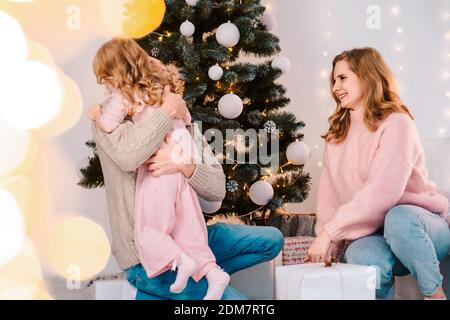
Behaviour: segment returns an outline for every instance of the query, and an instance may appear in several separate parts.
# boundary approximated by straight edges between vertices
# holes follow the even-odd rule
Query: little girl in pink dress
[[[140,260],[149,278],[155,277],[171,269],[178,268],[175,282],[170,287],[170,292],[179,293],[184,289],[190,276],[197,282],[205,276],[208,282],[208,290],[204,300],[220,299],[229,282],[229,275],[219,268],[212,252],[208,245],[207,229],[197,195],[181,172],[156,177],[147,172],[147,163],[138,167],[135,197],[135,241]],[[114,131],[117,126],[130,116],[134,122],[139,122],[144,114],[152,112],[160,106],[147,104],[134,91],[133,96],[134,104],[130,103],[124,92],[117,88],[122,79],[115,79],[120,72],[138,64],[143,54],[152,67],[151,74],[144,74],[147,78],[160,71],[157,88],[169,89],[169,84],[175,90],[174,82],[179,81],[177,73],[157,60],[150,57],[132,40],[113,39],[100,49],[94,62],[94,68],[100,83],[106,83],[111,96],[108,103],[100,110],[100,106],[94,106],[90,112],[90,116],[102,130],[108,133]],[[168,134],[175,143],[181,147],[183,155],[190,159],[195,159],[197,152],[193,140],[185,125],[191,122],[189,113],[186,118],[173,120],[172,131]],[[124,68],[119,67],[118,73],[108,81],[102,73],[108,72],[102,65],[111,67],[105,61],[115,55],[126,59],[120,63],[131,65]],[[164,84],[164,75],[169,81]]]

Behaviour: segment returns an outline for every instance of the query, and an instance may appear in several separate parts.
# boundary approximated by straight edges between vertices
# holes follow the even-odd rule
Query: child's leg
[[[205,276],[208,283],[208,290],[205,299],[210,300],[219,300],[222,296],[229,283],[230,279],[229,275],[217,266],[215,257],[208,245],[208,238],[206,224],[195,192],[187,183],[184,179],[181,185],[179,196],[176,203],[176,216],[177,222],[173,234],[174,238],[185,251],[197,261],[199,268],[192,276],[195,281],[198,281]]]
[[[421,291],[426,296],[433,296],[442,286],[443,277],[440,273],[439,262],[445,258],[450,248],[450,230],[448,224],[442,216],[430,212],[420,207],[411,205],[400,205],[391,209],[388,213],[385,220],[385,231],[384,235],[388,244],[395,255],[417,280]]]
[[[176,203],[176,221],[172,236],[182,249],[198,263],[198,269],[192,277],[196,281],[198,281],[207,274],[209,270],[217,266],[215,257],[208,245],[208,238],[206,224],[198,200],[197,195],[184,179],[180,182],[179,194]]]
[[[149,176],[145,169],[140,168],[138,174],[136,189],[135,232],[136,248],[137,247],[141,262],[150,278],[158,275],[170,269],[173,264],[178,264],[184,251],[171,236],[175,221],[175,200],[177,184],[173,183],[179,179],[171,176],[157,177]],[[190,266],[189,270],[192,270],[192,264],[185,262],[185,266]]]

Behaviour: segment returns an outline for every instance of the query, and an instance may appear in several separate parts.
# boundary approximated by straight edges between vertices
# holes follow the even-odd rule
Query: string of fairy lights
[[[442,9],[440,14],[444,32],[443,39],[444,37],[444,53],[442,59],[445,66],[444,70],[442,71],[441,78],[444,82],[446,86],[450,79],[450,74],[449,70],[450,64],[450,9],[447,1],[441,1],[442,5]],[[445,119],[446,124],[438,128],[438,135],[443,136],[448,135],[449,131],[448,128],[450,125],[450,105],[447,105],[444,111],[443,119]],[[447,89],[445,93],[447,99],[450,99],[450,89]]]

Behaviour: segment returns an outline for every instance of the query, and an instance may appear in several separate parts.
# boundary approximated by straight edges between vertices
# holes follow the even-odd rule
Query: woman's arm
[[[130,121],[126,121],[118,126],[111,134],[104,133],[93,121],[92,128],[93,137],[95,141],[115,163],[119,166],[122,171],[129,172],[133,172],[151,157],[159,147],[172,126],[172,118],[180,119],[184,118],[187,110],[185,103],[180,95],[165,91],[163,98],[163,104],[161,108],[150,113],[145,114],[139,123],[135,124]]]
[[[92,132],[95,143],[101,147],[105,152],[120,168],[123,172],[133,172],[150,157],[155,153],[164,139],[165,135],[171,130],[171,117],[165,112],[161,110],[155,110],[154,112],[145,114],[141,120],[137,125],[130,121],[126,121],[118,126],[113,132],[109,134],[105,132],[94,122],[92,124]]]
[[[201,133],[197,125],[195,124],[191,124],[192,128],[193,136],[202,138],[202,151],[203,159],[202,163],[195,164],[194,174],[187,180],[196,191],[200,197],[208,201],[220,201],[224,199],[226,192],[225,188],[226,180],[222,167],[218,162],[213,153],[205,137]]]
[[[403,194],[415,163],[420,152],[420,141],[413,121],[405,115],[392,115],[382,132],[379,145],[370,167],[368,178],[363,187],[355,193],[354,197],[347,203],[339,207],[332,219],[325,224],[323,228],[330,236],[333,241],[345,239],[351,240],[366,236],[374,232],[383,225],[386,212],[397,204]]]
[[[315,233],[318,237],[322,233],[323,227],[327,222],[331,220],[335,213],[338,206],[338,196],[330,176],[329,168],[327,158],[327,145],[325,145],[325,148],[323,160],[324,166],[322,170],[317,193],[316,210],[317,221],[315,227]]]

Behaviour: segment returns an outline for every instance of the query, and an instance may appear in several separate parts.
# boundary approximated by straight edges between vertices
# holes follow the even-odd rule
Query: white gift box
[[[132,286],[127,280],[121,279],[116,280],[101,280],[95,282],[95,300],[134,300],[137,293],[137,289]]]
[[[374,300],[377,281],[376,269],[374,267],[346,264],[339,263],[334,264],[330,267],[325,267],[324,263],[309,263],[298,265],[280,266],[276,268],[276,274],[275,278],[276,288],[276,298],[279,300]]]

